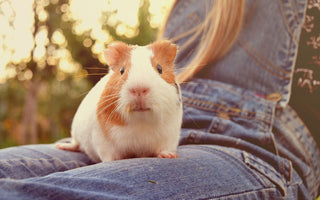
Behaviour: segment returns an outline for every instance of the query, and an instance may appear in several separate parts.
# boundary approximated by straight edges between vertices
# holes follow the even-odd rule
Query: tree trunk
[[[38,81],[30,81],[27,90],[27,92],[23,109],[21,124],[21,129],[19,141],[19,144],[37,143],[38,141],[37,119],[37,96],[38,88],[39,84]]]

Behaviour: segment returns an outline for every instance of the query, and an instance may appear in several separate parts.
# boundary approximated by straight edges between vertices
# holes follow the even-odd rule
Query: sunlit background
[[[108,44],[116,40],[121,40],[131,44],[144,45],[154,40],[173,0],[65,0],[0,0],[0,148],[13,145],[44,142],[52,142],[69,135],[71,121],[75,111],[81,100],[99,78],[108,71],[102,53]]]

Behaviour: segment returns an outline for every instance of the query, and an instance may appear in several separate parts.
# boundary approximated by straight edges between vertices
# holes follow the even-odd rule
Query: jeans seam
[[[76,165],[77,167],[81,167],[81,166],[78,162],[74,161],[62,161],[61,159],[57,158],[52,158],[48,159],[42,158],[37,159],[35,158],[16,158],[12,159],[7,159],[5,160],[6,162],[15,161],[13,162],[17,161],[21,161],[23,159],[28,159],[30,161],[57,161],[57,160],[65,165],[65,163],[69,163],[68,164],[72,163]],[[0,162],[2,161],[1,159]]]
[[[260,173],[261,170],[257,167],[255,166],[257,165],[261,166],[274,174],[274,176],[281,180],[283,184],[283,188],[284,187],[287,185],[288,185],[286,181],[286,171],[289,171],[290,174],[291,172],[292,167],[290,167],[286,170],[284,159],[282,159],[283,163],[282,167],[280,168],[276,168],[272,166],[265,165],[258,160],[258,159],[251,156],[247,156],[249,155],[244,151],[243,155],[247,157],[245,158],[249,160],[247,161],[250,167],[252,167],[257,171]],[[274,182],[272,179],[271,182]],[[266,161],[261,160],[264,162]],[[282,189],[286,190],[285,188]],[[249,159],[252,158],[254,159]],[[289,183],[291,183],[290,181]],[[286,194],[286,191],[285,192]]]
[[[213,112],[218,112],[221,108],[230,116],[237,117],[241,117],[247,119],[256,119],[263,122],[268,123],[270,123],[270,120],[266,119],[267,118],[266,115],[268,114],[264,113],[247,111],[239,108],[235,108],[227,106],[217,103],[209,102],[196,99],[192,99],[185,97],[184,98],[184,105],[197,108],[203,110]],[[254,116],[254,117],[252,116],[256,114],[258,114],[265,117],[258,117]],[[234,113],[229,111],[235,111]],[[203,105],[208,105],[206,106],[201,106]],[[240,114],[242,113],[247,113],[245,114]],[[196,105],[199,104],[201,105]],[[217,108],[214,107],[216,106]]]
[[[255,178],[258,179],[265,187],[272,188],[273,186],[272,187],[272,183],[269,179],[268,181],[270,182],[268,183],[263,179],[266,177],[263,177],[264,175],[260,173],[255,169],[258,173],[259,174],[253,174],[257,177]],[[227,154],[236,155],[230,151],[229,151],[222,149],[212,146],[214,147],[210,147],[216,149],[219,151],[225,152],[229,153]],[[269,168],[268,169],[274,173],[278,172]],[[247,166],[245,162],[244,163],[243,159],[240,160]],[[258,161],[254,160],[254,162],[256,162],[260,164]],[[245,151],[242,151],[242,155],[244,152]],[[265,178],[267,179],[269,178]]]
[[[311,168],[312,167],[314,162],[313,161],[312,154],[311,156],[308,150],[307,150],[303,144],[301,144],[301,148],[303,148],[304,152],[308,152],[307,155],[304,155],[307,157],[306,162],[309,167],[309,172],[305,174],[303,174],[303,178],[304,177],[308,180],[312,179],[311,180],[313,181],[309,181],[309,184],[313,184],[310,187],[311,191],[311,195],[314,191],[312,190],[318,190],[314,187],[316,187],[315,183],[316,181],[316,172],[311,169]],[[290,127],[285,124],[282,124],[289,130],[293,132],[295,132],[295,130],[294,130]],[[294,133],[293,136],[294,137],[298,139],[297,141],[301,141],[300,140]]]
[[[196,143],[196,138],[198,138],[198,134],[200,134],[196,131],[191,130],[189,133],[187,138],[186,139],[187,141],[192,143]]]
[[[299,44],[298,40],[294,35],[293,31],[289,25],[287,15],[286,17],[283,5],[282,0],[279,0],[280,7],[281,11],[284,21],[285,24],[290,35],[292,39],[295,43],[297,45]]]
[[[293,10],[296,21],[298,24],[302,24],[301,23],[298,16],[298,11],[296,6],[294,2],[292,1],[294,0],[290,0]]]
[[[291,72],[286,71],[278,67],[277,67],[270,62],[265,59],[249,45],[246,41],[242,40],[239,39],[237,42],[240,47],[254,60],[263,68],[271,74],[277,77],[282,79],[287,80],[291,78]],[[286,75],[281,75],[269,69],[269,66],[278,72],[284,73]],[[264,62],[266,63],[263,63]]]
[[[258,182],[264,187],[268,187],[269,186],[265,184],[265,181],[262,181],[260,177],[255,173],[249,170],[248,169],[247,171],[248,167],[251,169],[246,163],[242,160],[239,160],[238,158],[228,154],[227,152],[220,150],[216,148],[212,148],[207,146],[201,145],[199,146],[197,146],[197,148],[205,150],[209,150],[210,152],[217,153],[224,158],[232,158],[232,162],[242,163],[242,170],[246,171],[246,173],[250,174],[251,178],[255,179]],[[267,177],[266,179],[268,179]]]
[[[312,164],[313,160],[312,162],[312,156],[310,156],[309,152],[305,147],[305,146],[301,144],[301,148],[303,148],[304,152],[308,152],[308,154],[304,156],[307,156],[307,160],[306,158],[308,164],[310,164],[310,161]],[[292,132],[297,132],[294,130],[290,127],[285,124],[282,125],[284,126],[289,130]],[[298,140],[296,141],[300,141],[299,137],[298,139],[297,137],[294,133],[293,136],[294,137]]]
[[[293,163],[289,162],[289,166],[290,166],[286,171],[286,167],[285,160],[286,159],[282,158],[282,172],[283,182],[285,185],[288,184],[290,185],[292,180],[291,178],[292,178],[292,164]],[[288,172],[288,174],[285,173]]]
[[[254,190],[242,192],[240,193],[232,194],[225,196],[211,197],[213,198],[209,197],[207,198],[210,198],[211,200],[220,199],[228,198],[237,197],[238,199],[239,195],[245,195],[253,193],[265,191],[269,191],[274,190],[276,192],[278,191],[276,187],[271,187],[269,188],[263,188],[258,190]],[[296,183],[292,185],[290,185],[290,187],[294,187],[298,185],[301,185],[302,183],[303,182],[300,182]]]
[[[272,122],[272,117],[269,117],[269,108],[270,110],[269,106],[268,106],[265,112],[265,116],[264,121],[267,123],[263,123],[263,128],[264,138],[265,142],[267,138],[266,139],[266,134],[269,133],[270,133],[270,127],[273,127],[271,126]]]

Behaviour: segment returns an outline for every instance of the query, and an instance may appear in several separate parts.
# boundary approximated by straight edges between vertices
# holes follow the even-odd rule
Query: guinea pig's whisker
[[[88,74],[75,75],[72,77],[79,78],[84,78],[88,76],[103,76],[107,74],[108,73],[93,73],[91,74],[92,73]]]
[[[83,96],[89,93],[90,90],[89,90],[85,92],[84,92],[79,95],[79,97]]]
[[[97,114],[98,116],[102,114],[105,110],[114,104],[118,102],[119,101],[115,101],[111,103],[106,106]]]
[[[198,127],[196,128],[201,128],[201,127],[194,119],[190,114],[186,113],[183,114],[187,116],[188,116],[189,119],[193,122],[194,126]]]
[[[105,95],[100,97],[100,98],[104,98],[112,96],[118,96],[118,94],[112,94],[108,95]]]
[[[107,123],[113,116],[116,112],[118,107],[120,106],[118,106],[114,109],[113,110],[108,117],[106,121],[106,126],[107,124]]]
[[[105,87],[105,89],[120,89],[122,87],[118,86],[109,86]]]
[[[89,73],[84,76],[91,76],[102,75],[106,75],[108,73],[90,73],[89,75]]]
[[[101,97],[100,99],[105,101],[104,102],[108,101],[109,100],[111,100],[119,97],[119,96],[115,94],[116,95],[110,95]]]
[[[106,98],[118,96],[117,94],[112,94],[110,95],[106,95],[99,98],[103,99],[107,99]]]
[[[116,98],[117,100],[117,97],[112,97],[114,98],[110,98],[103,101],[98,104],[99,105],[105,104],[107,102],[111,100],[115,100],[115,101],[114,101],[111,103],[107,105],[107,106],[114,103],[116,100],[117,102]]]
[[[108,71],[108,69],[107,68],[99,67],[85,67],[85,69],[91,70],[89,69],[103,70]]]

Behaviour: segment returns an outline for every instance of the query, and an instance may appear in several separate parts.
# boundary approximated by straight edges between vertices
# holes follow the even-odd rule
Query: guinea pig
[[[71,143],[58,143],[56,147],[63,150],[76,151],[81,151],[87,154],[93,162],[110,161],[129,158],[142,157],[177,158],[176,150],[178,145],[182,120],[182,107],[180,87],[175,78],[174,65],[174,61],[177,51],[177,46],[168,41],[164,40],[155,42],[146,46],[133,46],[120,42],[113,43],[103,52],[108,65],[111,69],[109,73],[102,78],[89,92],[85,97],[78,108],[72,122],[71,131],[72,138]]]

